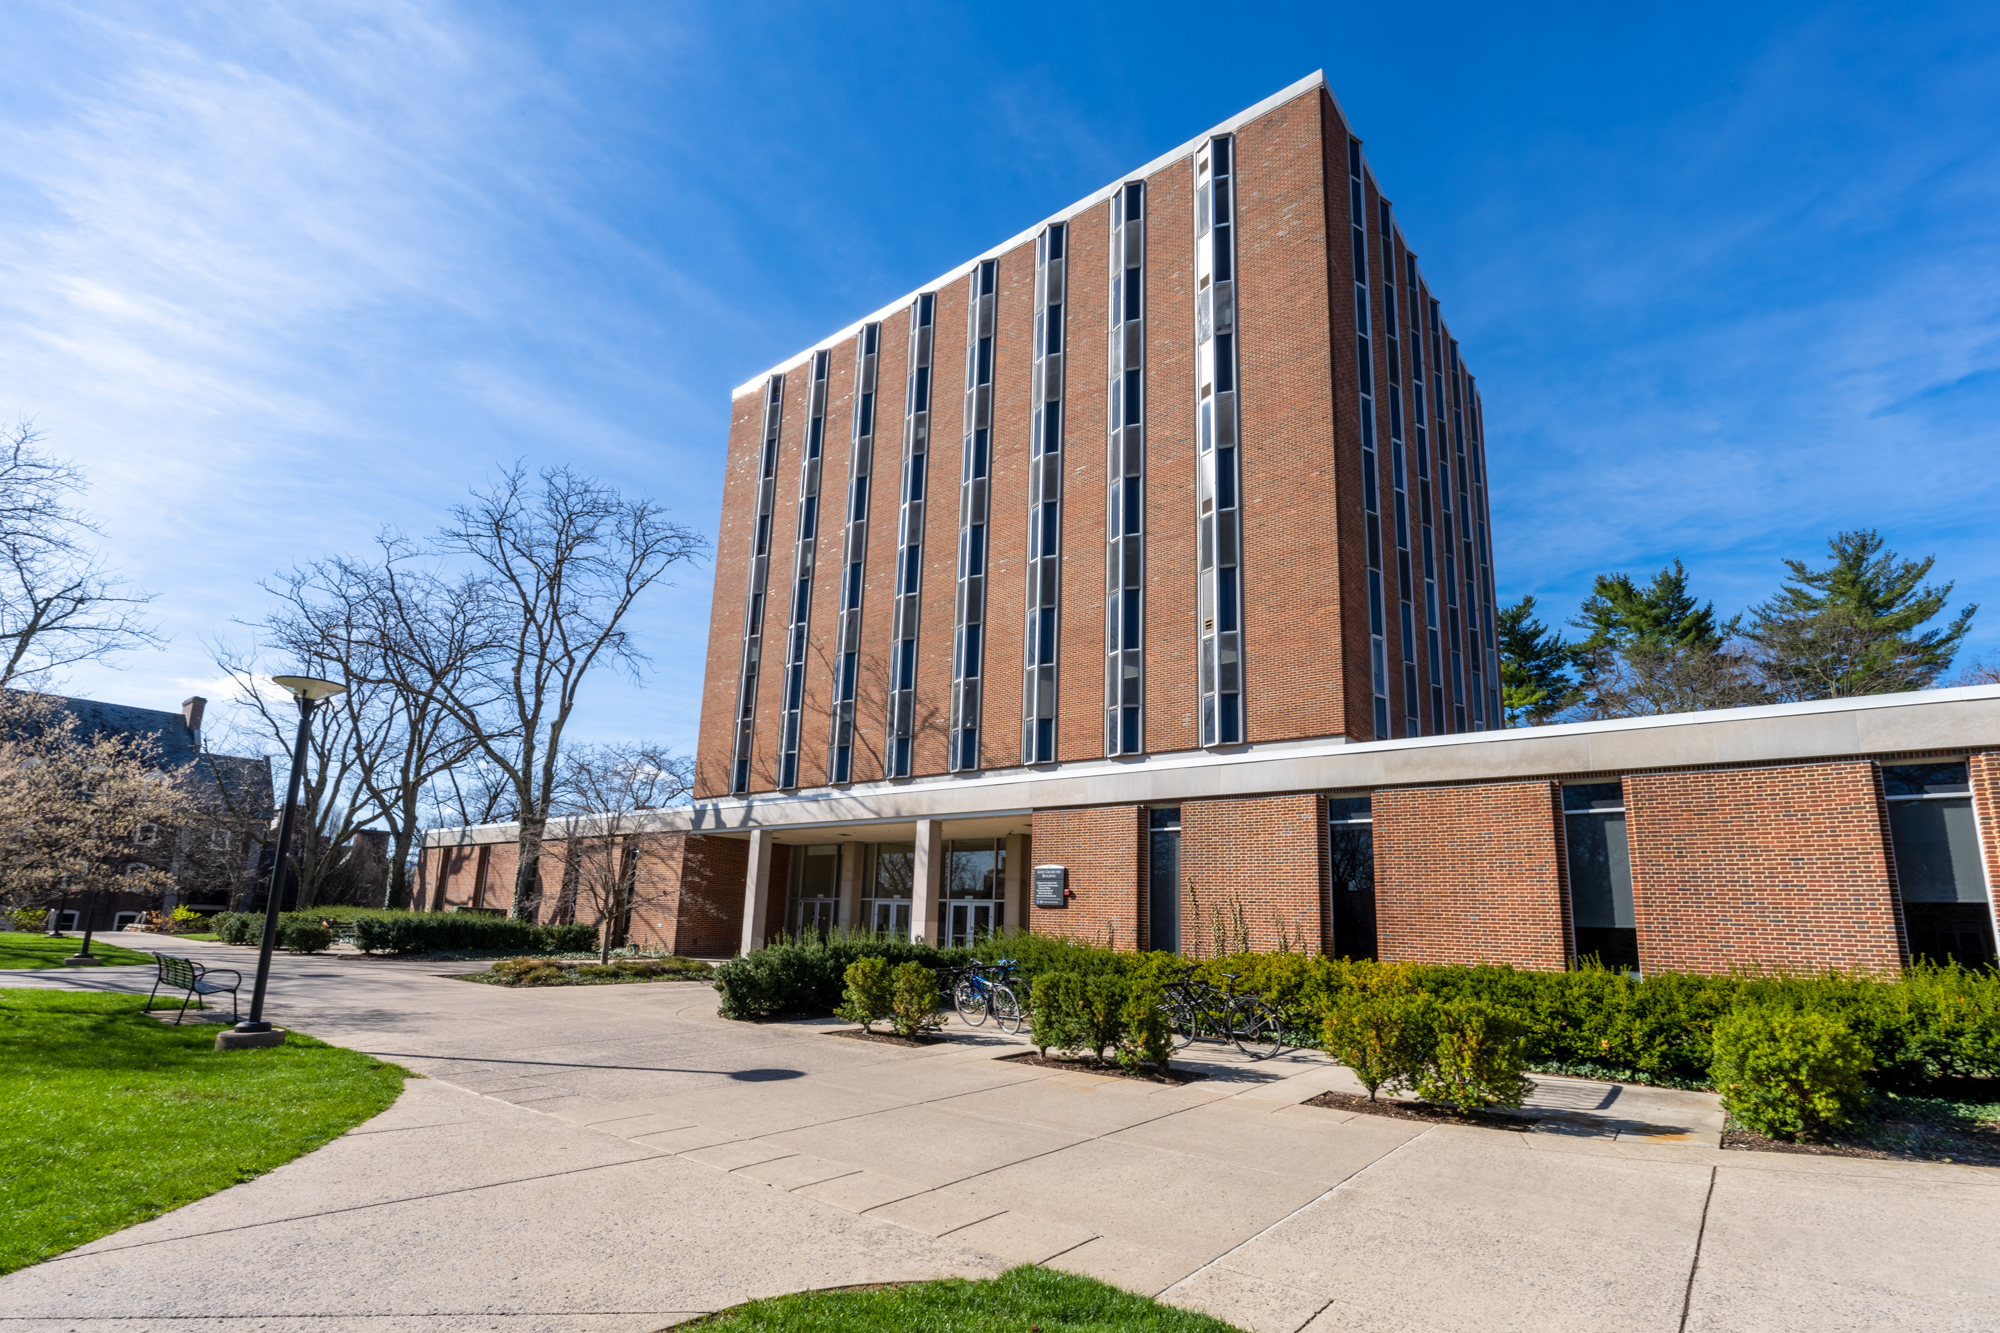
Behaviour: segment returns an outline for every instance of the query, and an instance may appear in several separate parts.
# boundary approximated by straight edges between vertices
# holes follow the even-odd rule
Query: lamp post
[[[308,750],[311,716],[318,702],[345,692],[344,685],[303,676],[273,676],[274,682],[294,696],[300,716],[288,782],[286,801],[281,815],[276,856],[267,897],[267,908],[249,1018],[237,1024],[235,1031],[248,1034],[271,1032],[271,1025],[261,1017],[281,908],[287,859],[296,822],[296,807]]]

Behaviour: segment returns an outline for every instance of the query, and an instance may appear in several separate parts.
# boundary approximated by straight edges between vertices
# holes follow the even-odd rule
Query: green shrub
[[[865,1030],[872,1031],[873,1023],[890,1015],[893,1008],[894,985],[891,976],[891,968],[886,959],[878,956],[858,958],[845,969],[843,1003],[837,1012],[840,1017],[862,1025]]]
[[[15,931],[36,932],[43,930],[48,916],[48,908],[17,907],[7,911],[3,914]]]
[[[1164,994],[1157,983],[1147,978],[1134,978],[1127,981],[1121,1016],[1123,1037],[1117,1049],[1120,1064],[1130,1071],[1148,1063],[1164,1074],[1169,1068],[1172,1051],[1170,1022],[1164,1008]]]
[[[1430,1033],[1421,996],[1387,987],[1373,990],[1349,990],[1327,1001],[1320,1027],[1322,1049],[1354,1074],[1374,1100],[1382,1089],[1392,1094],[1415,1086],[1431,1054]]]
[[[212,926],[220,942],[238,945],[252,944],[260,938],[263,918],[261,914],[223,912],[216,915]]]
[[[1090,1050],[1097,1061],[1103,1063],[1106,1050],[1117,1048],[1125,1036],[1124,1008],[1128,987],[1118,974],[1106,971],[1087,975],[1081,978],[1082,983],[1076,992],[1078,1036],[1082,1039],[1080,1049]]]
[[[861,957],[878,957],[893,966],[915,961],[935,969],[964,964],[973,952],[963,948],[944,949],[896,937],[834,931],[821,938],[811,934],[802,939],[780,941],[719,965],[715,970],[716,985],[722,996],[721,1015],[733,1019],[756,1019],[782,1013],[819,1013],[835,1011],[843,1002],[846,968]]]
[[[1464,1110],[1488,1106],[1519,1108],[1533,1085],[1522,1074],[1526,1024],[1514,1013],[1478,999],[1427,1001],[1422,1021],[1429,1055],[1417,1080],[1416,1091],[1422,1098]]]
[[[1737,1010],[1716,1026],[1712,1072],[1725,1111],[1753,1132],[1777,1139],[1797,1139],[1844,1125],[1865,1093],[1865,1076],[1872,1065],[1865,1044],[1840,1019],[1818,1012],[1754,1005]]]
[[[1080,1026],[1081,994],[1084,984],[1084,975],[1070,972],[1054,972],[1039,977],[1032,986],[1031,1039],[1045,1059],[1049,1050],[1072,1051],[1080,1048],[1084,1041]]]
[[[939,1004],[938,973],[921,962],[911,961],[900,965],[893,971],[890,1018],[897,1035],[912,1039],[942,1026]]]
[[[315,920],[305,920],[280,917],[278,944],[289,953],[320,953],[329,947],[333,940],[333,933],[328,927]]]

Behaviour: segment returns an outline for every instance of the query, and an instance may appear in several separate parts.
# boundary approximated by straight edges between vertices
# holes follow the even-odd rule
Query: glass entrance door
[[[970,946],[995,932],[1000,904],[993,902],[955,902],[950,905],[948,938],[946,943],[951,946]]]
[[[949,946],[970,946],[985,936],[999,933],[1004,925],[1005,838],[995,839],[954,840],[947,845],[943,942]]]
[[[869,846],[864,868],[862,914],[864,928],[874,933],[909,938],[911,931],[911,909],[914,880],[914,844],[882,843]]]

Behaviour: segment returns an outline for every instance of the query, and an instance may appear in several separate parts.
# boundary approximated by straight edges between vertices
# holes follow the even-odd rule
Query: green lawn
[[[7,931],[0,933],[0,969],[53,968],[61,966],[64,959],[77,953],[82,943],[81,932],[53,938],[38,933]],[[92,941],[92,954],[104,960],[106,965],[154,963],[154,954],[121,948],[108,943],[105,934],[94,934]]]
[[[392,1104],[407,1071],[293,1032],[283,1047],[216,1052],[214,1025],[168,1026],[144,1014],[145,996],[0,988],[0,1274],[20,1268],[268,1171],[323,1144]]]
[[[734,1330],[781,1330],[785,1333],[862,1333],[869,1330],[923,1329],[927,1333],[972,1333],[1000,1329],[1062,1333],[1235,1333],[1235,1327],[1210,1317],[1154,1302],[1082,1276],[1024,1265],[994,1279],[979,1281],[952,1279],[871,1290],[801,1293],[752,1302],[685,1326]]]

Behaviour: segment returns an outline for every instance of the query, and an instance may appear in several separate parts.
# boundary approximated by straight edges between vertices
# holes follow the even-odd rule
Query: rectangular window
[[[1996,960],[1990,895],[1980,851],[1980,832],[1972,805],[1966,765],[1961,762],[1942,763],[1884,766],[1882,771],[1898,885],[1912,958],[1939,964],[1955,961],[1966,967],[1988,966]]]
[[[1180,878],[1179,873],[1181,820],[1179,807],[1148,809],[1148,920],[1145,947],[1152,951],[1179,953]]]
[[[945,844],[945,871],[942,884],[943,940],[947,947],[975,946],[988,937],[1001,933],[1005,927],[1006,838],[955,840]]]
[[[1606,967],[1637,972],[1640,968],[1625,815],[1621,782],[1566,785],[1563,789],[1564,826],[1577,959],[1595,958]]]
[[[1329,848],[1329,909],[1327,918],[1333,930],[1332,955],[1353,959],[1375,959],[1377,951],[1371,796],[1341,796],[1328,798]]]

